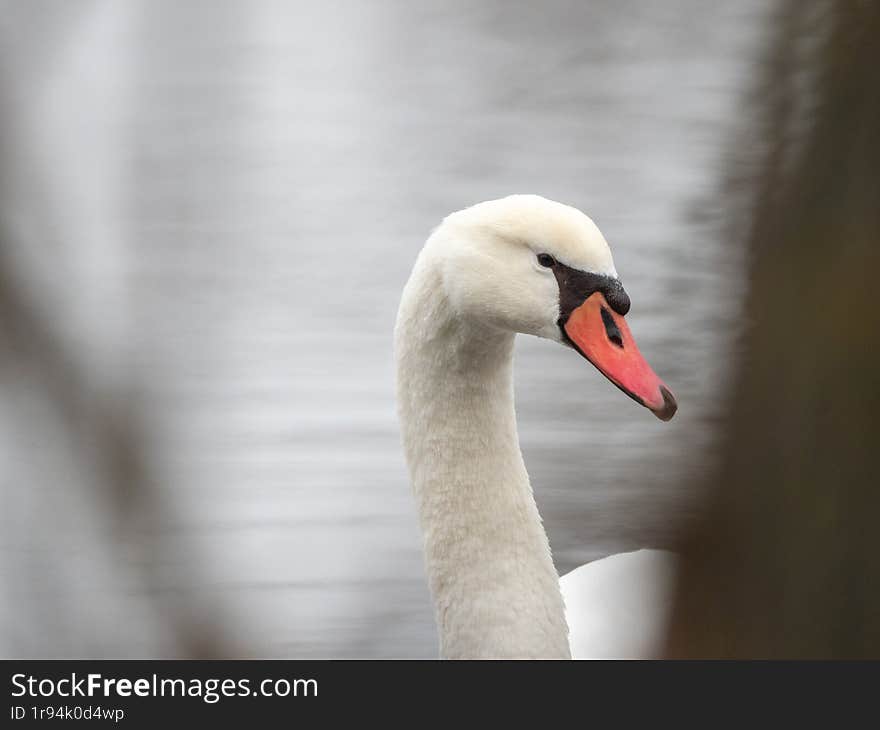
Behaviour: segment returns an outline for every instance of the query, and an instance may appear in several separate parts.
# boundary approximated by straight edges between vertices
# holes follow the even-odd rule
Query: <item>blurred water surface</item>
[[[100,513],[105,505],[67,449],[46,393],[23,372],[3,371],[2,450],[9,468],[4,470],[2,649],[15,655],[168,655],[176,650],[151,599],[154,592],[198,594],[244,652],[275,656],[433,656],[437,646],[421,562],[420,542],[396,425],[391,334],[400,291],[423,239],[447,212],[513,192],[536,192],[580,207],[594,218],[607,237],[634,305],[629,320],[643,352],[679,396],[679,416],[664,425],[628,400],[571,351],[522,337],[517,350],[517,401],[522,445],[560,571],[614,551],[667,544],[691,503],[678,482],[706,463],[723,399],[727,360],[738,324],[740,257],[719,226],[718,184],[724,149],[735,124],[768,11],[760,2],[417,2],[373,3],[205,2],[4,2],[2,115],[9,130],[2,198],[5,244],[34,297],[97,385],[122,381],[134,388],[168,511],[154,531],[162,550],[150,558],[159,585],[139,585],[127,541]]]

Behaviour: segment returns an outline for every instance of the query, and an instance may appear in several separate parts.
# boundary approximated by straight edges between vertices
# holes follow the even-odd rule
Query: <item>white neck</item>
[[[440,633],[442,655],[449,658],[506,657],[569,658],[568,630],[557,575],[520,451],[515,420],[512,370],[514,334],[459,320],[443,294],[440,276],[428,262],[420,260],[404,292],[395,332],[398,379],[398,400],[404,445],[416,496],[424,537],[426,565]]]

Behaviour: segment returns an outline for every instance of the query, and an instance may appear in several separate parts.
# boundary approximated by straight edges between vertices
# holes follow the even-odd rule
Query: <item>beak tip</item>
[[[653,411],[658,418],[663,421],[670,421],[677,411],[678,406],[675,398],[669,389],[662,385],[660,387],[660,392],[663,398],[663,406]]]

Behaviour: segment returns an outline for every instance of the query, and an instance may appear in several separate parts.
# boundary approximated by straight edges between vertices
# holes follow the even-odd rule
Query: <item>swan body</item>
[[[671,613],[676,562],[675,555],[666,550],[642,550],[614,555],[582,565],[562,577],[560,583],[570,631],[569,640],[572,658],[584,659],[615,658],[649,658],[662,656],[666,625]]]
[[[604,237],[589,218],[576,209],[536,196],[514,196],[480,204],[448,216],[426,241],[403,292],[395,329],[398,407],[403,442],[424,538],[425,563],[439,629],[441,654],[448,658],[570,658],[569,622],[575,639],[600,633],[608,640],[596,609],[583,608],[593,628],[581,631],[570,609],[568,622],[558,576],[519,447],[514,407],[513,348],[516,333],[530,334],[570,346],[585,356],[622,389],[666,421],[676,409],[673,396],[640,357],[622,315],[630,308]],[[578,568],[563,581],[569,602],[580,607],[590,596],[581,579],[607,583],[623,564],[601,562],[583,574]],[[653,573],[650,564],[639,559],[636,582]],[[623,651],[640,651],[645,642],[631,642]],[[605,641],[603,656],[616,650]]]

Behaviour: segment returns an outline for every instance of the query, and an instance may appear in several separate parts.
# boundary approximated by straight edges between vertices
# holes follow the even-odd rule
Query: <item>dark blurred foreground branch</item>
[[[57,420],[85,474],[94,475],[89,484],[96,492],[111,539],[106,541],[108,549],[118,549],[133,578],[134,590],[145,595],[171,636],[176,655],[195,658],[231,657],[235,653],[224,633],[215,607],[189,589],[188,579],[196,577],[186,555],[178,557],[184,579],[169,587],[163,564],[162,528],[171,523],[169,501],[162,496],[141,425],[141,416],[131,378],[120,377],[111,384],[101,382],[89,372],[87,361],[61,330],[65,320],[53,321],[39,287],[35,287],[14,251],[41,245],[47,270],[52,271],[52,245],[65,228],[64,205],[57,205],[52,193],[60,180],[89,179],[71,175],[62,158],[48,167],[32,166],[42,141],[38,129],[32,136],[26,113],[16,109],[15,100],[41,91],[28,89],[27,82],[50,85],[64,67],[68,47],[78,38],[78,28],[99,19],[103,9],[88,3],[81,7],[66,7],[57,17],[35,8],[10,15],[38,35],[25,54],[12,43],[7,43],[0,81],[0,99],[5,101],[4,125],[0,133],[0,160],[3,164],[0,187],[0,368],[10,368],[12,380],[34,382],[52,407],[52,418]],[[49,611],[38,611],[36,606],[15,606],[24,616],[67,611],[62,595],[49,594]],[[23,529],[36,531],[33,544],[51,543],[55,536],[37,519]],[[27,220],[26,240],[16,236],[15,218]],[[20,211],[20,189],[27,190],[33,207]],[[41,74],[26,73],[38,57],[43,66]],[[4,41],[10,41],[14,31],[11,19],[4,29]],[[63,246],[76,240],[77,230],[64,237]],[[88,628],[100,635],[102,627],[94,624]],[[66,564],[50,566],[65,574]],[[137,626],[130,627],[134,642],[138,637]],[[29,489],[34,485],[20,484],[15,489]],[[24,580],[35,581],[35,576],[23,575]],[[53,561],[59,553],[49,552]],[[17,154],[23,147],[29,154]]]
[[[814,25],[783,22],[776,53],[768,69],[767,93],[790,94],[795,73],[813,81],[805,103],[797,107],[771,100],[767,104],[770,138],[750,235],[752,265],[747,315],[751,323],[734,395],[728,433],[706,521],[687,538],[667,654],[674,657],[880,657],[880,426],[880,303],[880,3],[788,3],[788,14],[809,13]],[[803,42],[815,41],[822,27],[826,29],[805,65],[786,63],[784,57]],[[806,131],[799,141],[788,122],[779,123],[781,109]]]
[[[156,571],[159,534],[157,528],[164,523],[165,506],[144,456],[138,423],[124,394],[99,392],[90,384],[76,361],[63,345],[57,335],[30,305],[26,292],[21,288],[7,257],[0,255],[0,356],[7,366],[12,362],[26,369],[43,387],[56,408],[81,457],[89,462],[97,476],[96,489],[100,489],[114,532],[120,540],[128,541],[141,553],[134,563],[140,568],[142,585],[158,604],[159,612],[170,628],[180,655],[193,658],[215,658],[232,654],[209,610],[198,601],[188,600],[180,596],[156,596],[164,587]]]

